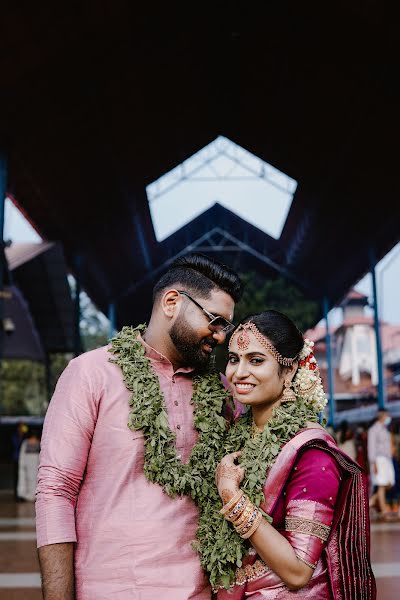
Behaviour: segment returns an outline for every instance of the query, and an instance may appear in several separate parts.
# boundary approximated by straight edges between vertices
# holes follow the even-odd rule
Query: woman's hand
[[[224,504],[226,504],[235,494],[238,491],[240,484],[244,477],[245,471],[240,465],[235,464],[235,460],[241,455],[241,450],[227,455],[220,462],[216,470],[216,483],[218,490],[218,492]]]

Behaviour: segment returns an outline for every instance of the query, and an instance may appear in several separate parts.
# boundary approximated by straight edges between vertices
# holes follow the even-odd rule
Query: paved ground
[[[41,600],[39,571],[36,553],[34,522],[34,508],[33,503],[13,503],[8,496],[4,495],[0,497],[0,600]],[[378,600],[397,600],[400,596],[400,522],[392,523],[372,523],[372,561],[378,587]]]

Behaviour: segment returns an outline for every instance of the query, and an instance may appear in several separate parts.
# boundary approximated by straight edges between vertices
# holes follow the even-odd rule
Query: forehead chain
[[[229,351],[231,348],[234,336],[238,334],[237,343],[239,350],[246,350],[250,344],[250,339],[248,333],[249,330],[254,335],[258,342],[270,352],[279,363],[285,366],[291,366],[295,360],[295,358],[291,358],[283,357],[276,349],[273,345],[259,330],[254,323],[250,321],[246,323],[239,325],[232,335],[229,344]]]

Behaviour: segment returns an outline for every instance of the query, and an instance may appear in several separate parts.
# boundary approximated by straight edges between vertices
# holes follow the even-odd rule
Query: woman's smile
[[[235,389],[238,394],[247,394],[251,392],[254,388],[255,386],[256,385],[248,382],[234,382]]]

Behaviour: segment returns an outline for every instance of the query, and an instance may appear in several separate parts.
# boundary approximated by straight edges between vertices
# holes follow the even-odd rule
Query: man
[[[18,496],[18,488],[19,468],[19,464],[20,448],[25,436],[28,431],[28,426],[22,421],[18,423],[17,427],[12,436],[12,441],[13,475],[13,482],[14,498],[18,503],[24,500]]]
[[[192,548],[197,526],[198,510],[192,499],[187,496],[169,497],[162,486],[149,481],[153,466],[148,457],[166,435],[172,432],[179,465],[187,463],[198,436],[193,424],[192,378],[206,369],[214,346],[223,343],[232,323],[234,304],[241,295],[241,284],[237,275],[227,267],[202,255],[194,254],[177,260],[154,287],[152,316],[146,330],[130,344],[126,341],[132,333],[124,333],[114,345],[120,345],[121,354],[132,352],[133,360],[112,356],[109,346],[89,352],[73,360],[61,376],[45,419],[37,493],[37,533],[44,600],[156,600],[209,600],[211,593],[197,554]],[[159,434],[145,441],[143,431],[135,427],[131,431],[126,424],[137,419],[146,421],[146,411],[157,393],[163,394],[168,423],[163,422],[161,413],[149,423]],[[166,468],[155,472],[158,477],[167,477],[170,471]],[[159,385],[142,383],[155,375]],[[137,391],[132,395],[125,386],[124,378],[131,390]],[[161,450],[157,458],[164,458]]]
[[[378,410],[377,419],[368,432],[368,456],[372,483],[377,489],[370,499],[370,507],[373,507],[377,502],[380,513],[384,517],[390,515],[390,509],[386,502],[386,490],[394,485],[395,481],[395,476],[392,458],[392,446],[390,433],[387,428],[391,421],[391,417],[386,410]]]

